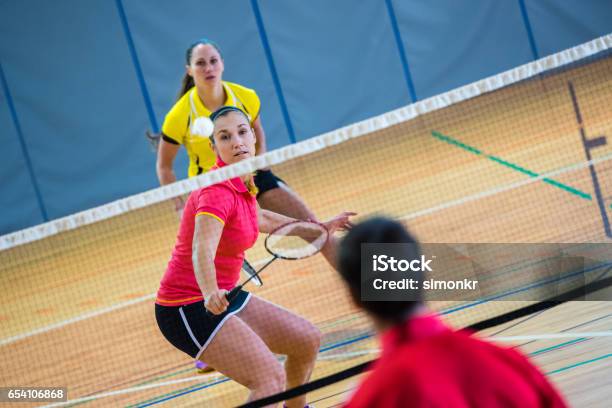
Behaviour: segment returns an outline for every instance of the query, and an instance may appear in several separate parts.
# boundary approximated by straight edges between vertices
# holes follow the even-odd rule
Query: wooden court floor
[[[363,217],[375,214],[388,214],[404,221],[421,241],[447,243],[612,242],[606,235],[603,214],[612,217],[612,161],[604,159],[612,153],[612,64],[609,58],[570,71],[509,87],[420,117],[412,121],[277,166],[274,170],[298,192],[322,219],[344,209],[357,211]],[[246,389],[218,374],[196,376],[189,358],[172,348],[160,335],[152,312],[155,292],[171,250],[178,222],[168,202],[0,253],[2,304],[0,311],[0,384],[9,386],[66,386],[70,400],[110,394],[76,404],[86,406],[234,406],[245,400]],[[606,407],[612,398],[612,336],[587,336],[579,333],[612,333],[612,303],[608,301],[570,302],[538,314],[480,333],[504,337],[500,342],[521,347],[555,383],[574,407]],[[324,334],[323,348],[314,373],[314,379],[374,358],[378,347],[366,318],[352,307],[337,276],[321,257],[295,262],[277,262],[264,275],[264,287],[252,289],[255,294],[289,308],[315,322]],[[593,165],[604,202],[596,198],[592,171],[585,164],[586,158],[567,84],[570,79],[575,87],[587,137],[606,136],[607,144],[590,150],[591,158],[604,160]],[[445,319],[458,328],[517,307],[514,302],[494,301],[446,314]],[[308,395],[318,408],[337,405],[349,395],[358,379],[350,379]],[[260,245],[249,252],[248,257],[254,264],[266,257]],[[548,172],[557,172],[543,180],[535,177]],[[437,310],[448,310],[448,305],[431,304]]]

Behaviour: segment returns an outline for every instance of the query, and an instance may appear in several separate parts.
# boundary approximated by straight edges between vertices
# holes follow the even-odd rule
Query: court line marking
[[[155,398],[140,402],[129,407],[145,407],[153,405],[188,394],[210,387],[208,386],[196,388],[190,387],[181,390],[175,394],[163,394],[156,398],[163,398],[157,400]],[[373,337],[374,333],[366,333],[359,336],[342,341],[338,343],[329,345],[323,348],[319,352],[321,353],[347,345],[348,345]],[[536,353],[540,353],[557,350],[573,344],[588,340],[588,338],[580,337],[575,341],[566,342],[542,349],[528,355],[535,355]],[[449,309],[448,309],[440,313],[441,315],[448,314],[467,308],[474,307],[485,302],[477,302]],[[599,265],[589,270],[595,270],[603,265]],[[590,322],[586,322],[572,328],[579,327]],[[610,316],[607,315],[594,320],[599,320],[603,318]],[[209,386],[215,385],[214,383]],[[144,403],[146,405],[140,405]]]
[[[374,333],[365,333],[365,334],[334,344],[328,346],[320,350],[319,353],[321,353],[344,346],[356,343],[362,340],[368,339],[373,337]],[[194,392],[198,391],[203,388],[196,389],[185,389],[182,393],[175,395],[162,394],[163,399],[149,403],[150,400],[146,401],[148,405],[139,405],[143,402],[133,405],[133,407],[145,407],[166,401],[172,399]],[[457,307],[448,309],[439,315],[450,314],[463,309],[478,306],[482,302],[476,302],[470,304],[464,305],[458,308]],[[557,349],[567,346],[569,342],[565,342],[560,344],[540,350],[536,351],[537,352],[551,351]]]
[[[538,177],[539,174],[516,164],[512,163],[493,155],[491,155],[472,146],[463,143],[451,137],[434,130],[430,133],[437,139],[456,146],[476,155],[481,155],[490,160],[523,174],[533,177]],[[549,178],[545,176],[542,181],[585,199],[592,200],[592,196],[589,194],[570,186]]]
[[[551,352],[559,350],[591,340],[591,338],[584,338],[580,338],[574,339],[567,341],[542,349],[537,350],[528,354],[532,357]],[[532,343],[534,341],[530,341],[517,346],[518,348],[522,348],[527,345]]]
[[[154,397],[152,402],[146,401],[144,406],[154,405],[167,400],[172,399],[210,387],[223,382],[229,381],[229,377],[225,379],[211,384],[206,384],[202,386],[188,387],[187,389],[179,390],[178,394],[170,394],[172,395],[165,394],[163,399],[157,401]],[[357,342],[358,341],[372,337],[372,334],[366,334],[325,347],[320,350],[321,353],[327,351]],[[473,307],[492,299],[487,299],[489,300],[480,301],[449,310],[442,314],[452,313],[467,307]],[[130,388],[131,389],[137,388],[139,391],[143,387],[153,387],[153,383],[148,385]],[[599,265],[593,269],[597,269],[603,265]],[[584,332],[579,335],[584,338]],[[565,332],[566,336],[572,334]],[[175,381],[184,381],[185,379],[180,380],[172,380]],[[109,393],[98,394],[101,395],[105,395]],[[93,397],[84,397],[90,399]],[[118,390],[122,392],[126,390]],[[137,298],[133,301],[139,300]],[[548,281],[543,283],[549,283]],[[137,403],[142,404],[143,402]]]
[[[0,340],[0,347],[11,343],[31,337],[36,335],[41,334],[78,322],[91,318],[92,318],[120,309],[127,307],[149,300],[155,299],[156,294],[151,294],[120,303],[104,308],[90,312],[62,321],[27,332]]]
[[[521,181],[508,184],[504,186],[494,188],[457,199],[425,209],[417,211],[407,215],[397,218],[401,220],[409,220],[432,214],[436,212],[459,206],[482,198],[486,198],[494,195],[506,192],[541,181],[547,178],[577,170],[583,169],[591,165],[609,161],[612,157],[612,153],[598,158],[586,161],[541,174],[536,177],[529,178]]]
[[[612,337],[612,331],[605,331],[603,332],[579,332],[571,333],[567,332],[563,333],[555,333],[539,334],[527,335],[505,336],[499,336],[485,337],[485,338],[497,341],[510,342],[512,341],[531,340],[564,339],[565,338],[589,338]]]
[[[561,333],[551,333],[527,335],[505,336],[490,336],[480,337],[483,339],[504,342],[509,342],[527,340],[537,340],[560,339],[570,338],[571,339],[593,338],[612,337],[612,331],[607,331],[603,332]],[[317,361],[321,360],[323,361],[332,359],[354,357],[369,354],[379,353],[381,349],[369,349],[350,352],[333,354],[320,357],[317,358]]]
[[[81,403],[103,398],[137,392],[149,389],[194,381],[198,381],[215,378],[221,380],[210,384],[205,384],[208,386],[216,385],[227,380],[219,373],[212,373],[214,374],[201,375],[180,379],[155,383],[107,392],[63,402],[56,403],[44,406],[44,408],[58,407]],[[541,339],[580,338],[612,337],[612,331],[604,332],[561,333],[552,333],[514,336],[492,337],[484,337],[487,339],[498,341],[507,341]],[[380,349],[368,349],[358,351],[342,353],[318,357],[316,361],[322,361],[339,358],[347,358],[380,353]],[[608,354],[597,358],[578,363],[552,371],[546,374],[552,374],[610,357],[612,354]]]
[[[332,398],[337,397],[340,395],[348,393],[356,389],[358,385],[353,379],[348,389],[343,390],[330,395],[326,395],[322,396],[315,400],[307,401],[307,407],[314,406],[313,404],[317,403],[317,407],[320,402]],[[342,406],[347,402],[345,398],[336,404],[327,406],[326,408],[333,408],[337,407]]]
[[[227,378],[214,383],[205,384],[201,386],[193,386],[181,390],[175,391],[176,394],[171,393],[162,395],[163,399],[159,400],[160,395],[151,399],[137,403],[133,406],[144,406],[140,404],[148,404],[146,406],[152,405],[206,388],[228,381],[230,380]],[[345,345],[349,345],[368,338],[372,337],[372,334],[366,334],[345,341],[322,348],[319,353],[321,353],[341,347]],[[326,360],[332,358],[346,357],[352,354],[356,356],[371,353],[376,353],[380,351],[374,349],[374,350],[361,351],[342,353],[330,356],[322,356],[317,358],[317,360]],[[562,347],[568,345],[568,341],[554,346],[545,348],[529,354],[532,355],[561,348]],[[571,333],[566,332],[566,337],[572,334],[580,339],[586,340],[585,335],[595,333],[612,333],[612,332],[593,332]],[[506,338],[516,338],[516,336],[503,336]],[[550,334],[545,335],[531,335],[534,336],[550,336]],[[609,316],[604,316],[596,320],[598,320]],[[553,334],[557,336],[558,332]],[[487,338],[494,338],[495,336]],[[569,342],[573,344],[576,342]]]
[[[380,353],[381,349],[369,349],[365,350],[362,350],[350,352],[340,353],[317,357],[317,361],[323,361],[335,359],[345,358],[356,357],[364,355],[375,354]]]
[[[527,335],[505,336],[484,336],[482,339],[504,342],[520,341],[525,340],[536,340],[559,339],[567,338],[576,339],[598,338],[605,337],[612,337],[612,331],[605,331],[603,332],[581,332],[571,333],[567,332],[563,333],[552,333]],[[363,355],[368,354],[379,353],[380,349],[370,349],[351,352],[341,353],[318,357],[317,360],[327,360],[337,358],[343,358]],[[320,353],[345,345],[349,345],[355,343],[354,338],[353,340],[320,351]],[[360,336],[357,341],[372,337],[370,336]],[[561,345],[552,346],[552,347],[555,348]],[[543,350],[550,350],[550,347]],[[566,344],[565,342],[560,345]]]
[[[516,164],[505,160],[499,157],[485,152],[472,146],[466,144],[452,137],[443,134],[437,131],[433,130],[431,132],[432,136],[447,143],[458,147],[462,149],[481,156],[494,162],[530,177],[539,177],[538,173]],[[568,185],[546,177],[541,180],[542,181],[587,200],[593,200],[591,195]]]
[[[152,299],[156,296],[154,294],[143,296],[143,297],[102,309],[89,313],[87,313],[78,317],[71,319],[24,334],[0,341],[0,345],[3,345],[9,342],[15,341],[27,337],[57,328],[82,320],[93,317],[112,311],[148,300]],[[497,340],[508,339],[517,340],[534,339],[534,336],[520,336],[520,338],[514,337],[497,338]],[[552,338],[569,338],[572,334],[565,333],[564,335],[553,337]],[[524,185],[538,180],[527,180],[527,182],[515,183],[513,184]],[[604,157],[593,161],[602,161],[607,160],[607,157]],[[515,188],[515,186],[510,185],[505,187],[508,189]],[[606,333],[605,337],[611,337],[612,333]],[[175,380],[173,381],[183,382],[187,381],[187,379],[180,380]],[[578,335],[584,337],[588,334],[584,333]],[[163,383],[155,383],[159,386],[165,385]],[[563,172],[568,168],[562,169],[557,172]],[[340,347],[343,344],[339,344],[332,348]],[[537,178],[543,178],[547,175],[541,175]],[[144,387],[150,387],[155,386],[152,384]],[[134,387],[139,390],[143,387]],[[581,167],[580,163],[579,165],[573,167]],[[265,260],[258,262],[262,264]],[[535,335],[539,337],[544,335]],[[595,337],[603,337],[598,335]],[[200,379],[202,377],[194,377]],[[581,165],[587,164],[585,162]],[[87,398],[92,399],[92,397],[88,397]],[[543,338],[542,336],[537,338]],[[74,400],[73,403],[77,403]],[[545,337],[550,338],[552,337]]]
[[[603,355],[599,357],[588,360],[583,361],[567,366],[551,371],[544,373],[547,375],[557,374],[557,373],[565,371],[570,369],[588,364],[612,357],[612,353],[604,355]]]
[[[200,387],[196,386],[189,387],[170,393],[162,394],[128,406],[125,408],[141,408],[146,407],[167,401],[188,394],[226,382],[232,380],[226,376],[224,380],[209,384],[204,385]],[[343,346],[352,344],[365,339],[372,337],[372,334],[366,334],[321,348],[318,353],[323,353]],[[326,358],[317,356],[317,360],[326,360]],[[284,361],[284,358],[280,357],[279,361]],[[376,353],[376,350],[372,351]],[[361,354],[365,354],[362,351]]]
[[[136,404],[129,406],[125,408],[143,408],[162,403],[175,398],[211,387],[218,384],[224,383],[230,381],[229,377],[216,382],[210,383],[200,386],[195,386],[190,388],[185,391],[180,391],[176,394],[170,395],[160,400],[154,400],[151,402],[140,402]]]
[[[188,382],[205,380],[209,378],[215,378],[222,377],[222,374],[218,373],[213,373],[206,375],[201,375],[180,379],[156,383],[134,387],[112,391],[93,395],[72,400],[45,405],[43,408],[59,407],[68,405],[81,403],[103,398],[136,392],[148,389]]]
[[[546,376],[550,375],[565,371],[576,367],[581,366],[602,360],[608,358],[612,357],[612,354],[608,354],[593,359],[582,361],[578,363],[560,368],[549,372],[545,373]],[[308,402],[311,403],[318,402],[329,398],[337,396],[351,391],[357,388],[353,386],[343,391]],[[331,406],[331,407],[335,407],[343,404],[339,403]]]
[[[612,154],[604,156],[565,167],[524,180],[470,195],[406,215],[398,218],[401,220],[408,220],[431,214],[436,212],[465,204],[481,198],[484,198],[525,186],[548,178],[553,176],[580,169],[612,159]],[[97,316],[155,298],[156,294],[151,294],[145,296],[85,314],[24,333],[0,340],[0,347],[29,337],[47,332],[74,323]],[[266,260],[264,259],[254,263],[256,267],[262,265]]]
[[[97,394],[90,396],[43,406],[42,408],[46,408],[59,407],[91,401],[97,399],[136,392],[152,388],[160,387],[193,381],[202,380],[204,376],[200,376],[191,377],[183,379],[154,383],[143,386],[134,387],[103,393]],[[199,391],[201,389],[186,390],[185,392],[169,396],[161,400],[156,400],[155,397],[149,400],[143,401],[131,406],[146,406],[156,404],[172,398],[180,396],[184,394]],[[205,388],[231,380],[217,373],[208,376],[214,376],[219,377],[219,381],[206,384],[202,384]],[[343,356],[361,355],[377,353],[380,350],[364,350],[359,352],[347,353],[343,353]],[[340,357],[337,355],[318,358],[316,360],[325,360]]]
[[[540,174],[539,176],[506,185],[470,195],[422,210],[417,211],[398,218],[401,220],[409,220],[465,204],[479,199],[488,197],[528,185],[539,181],[549,177],[580,169],[612,159],[612,153],[598,158],[572,165],[549,172]],[[69,319],[33,330],[28,332],[13,336],[0,340],[0,347],[5,345],[56,329],[90,318],[99,316],[103,314],[136,304],[145,301],[154,299],[157,294],[151,294],[145,296],[91,312]],[[266,259],[254,263],[255,267],[259,266],[266,262]]]

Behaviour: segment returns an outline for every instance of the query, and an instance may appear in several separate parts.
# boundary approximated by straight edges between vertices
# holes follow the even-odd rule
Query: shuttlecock
[[[211,136],[213,132],[213,124],[211,120],[207,117],[197,117],[191,126],[191,132],[193,136],[207,137]]]

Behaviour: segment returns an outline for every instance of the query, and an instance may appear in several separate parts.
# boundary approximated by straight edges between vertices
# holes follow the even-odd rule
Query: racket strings
[[[302,221],[288,224],[283,226],[270,234],[266,240],[266,247],[272,254],[284,259],[298,259],[314,255],[322,249],[328,240],[328,232],[324,226],[312,222]]]

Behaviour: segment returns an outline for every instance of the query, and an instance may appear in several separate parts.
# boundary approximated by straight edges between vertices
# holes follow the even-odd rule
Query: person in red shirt
[[[362,301],[360,296],[361,284],[361,245],[365,243],[391,243],[414,244],[406,247],[415,253],[406,254],[408,260],[419,258],[418,242],[398,222],[385,218],[374,218],[353,227],[339,245],[339,271],[348,288],[354,302],[369,315],[380,334],[382,350],[380,356],[345,406],[350,408],[371,407],[520,407],[524,408],[539,407],[559,408],[567,406],[563,399],[541,372],[516,349],[502,347],[476,338],[464,330],[456,331],[447,326],[434,314],[426,310],[421,301]]]
[[[229,303],[225,295],[237,285],[245,251],[256,242],[259,232],[269,232],[294,219],[270,211],[258,209],[253,175],[235,178],[192,192],[186,203],[176,244],[157,294],[155,310],[158,325],[162,333],[171,344],[192,357],[213,366],[220,372],[250,389],[249,400],[261,398],[304,383],[309,379],[319,349],[321,334],[313,324],[291,312],[243,290]],[[217,168],[255,156],[255,138],[247,116],[238,107],[226,106],[211,114],[214,126],[211,142],[217,156]],[[330,232],[350,227],[349,217],[353,214],[344,212],[324,223]],[[288,407],[304,407],[305,396],[286,401]],[[287,355],[284,368],[273,353]]]

